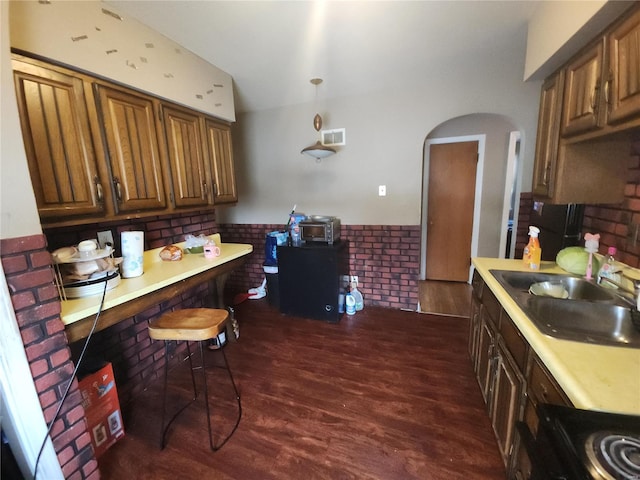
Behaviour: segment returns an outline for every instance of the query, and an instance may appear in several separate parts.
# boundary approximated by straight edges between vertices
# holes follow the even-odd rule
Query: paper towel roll
[[[130,278],[139,276],[143,274],[144,232],[140,231],[128,231],[121,233],[121,248],[123,259],[121,266],[121,273],[123,278]]]

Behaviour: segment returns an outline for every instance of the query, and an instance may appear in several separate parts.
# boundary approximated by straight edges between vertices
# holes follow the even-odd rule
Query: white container
[[[352,294],[349,292],[345,295],[345,299],[346,313],[349,315],[354,315],[356,312],[355,303],[355,299]]]
[[[122,278],[131,278],[141,276],[144,272],[143,264],[144,242],[144,232],[140,231],[121,232],[121,248],[123,260],[121,267]]]
[[[363,296],[361,292],[357,289],[357,286],[355,282],[353,282],[352,285],[351,293],[354,298],[355,304],[355,309],[356,311],[360,311],[363,309],[364,305]]]

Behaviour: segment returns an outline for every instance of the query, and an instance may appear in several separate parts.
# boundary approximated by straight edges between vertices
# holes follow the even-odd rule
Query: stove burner
[[[591,435],[587,438],[585,448],[588,459],[591,464],[589,468],[595,478],[605,480],[640,480],[640,436],[621,434],[609,432],[599,432]]]

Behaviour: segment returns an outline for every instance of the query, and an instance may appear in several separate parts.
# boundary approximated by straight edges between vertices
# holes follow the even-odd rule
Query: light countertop
[[[501,270],[527,271],[520,260],[514,260],[490,258],[473,258],[473,264],[488,286],[495,295],[533,349],[573,403],[576,408],[640,415],[640,349],[611,346],[604,346],[552,338],[541,333],[489,271],[493,269]],[[552,262],[542,262],[540,273],[567,273]]]
[[[209,237],[215,240],[221,251],[221,255],[213,259],[206,259],[203,254],[189,254],[185,252],[181,261],[163,261],[159,256],[160,248],[144,251],[144,272],[141,276],[132,278],[123,278],[118,286],[107,292],[105,298],[104,310],[117,306],[178,282],[251,253],[254,248],[249,244],[221,243],[218,234]],[[102,296],[101,294],[82,298],[70,299],[61,302],[62,306],[61,317],[64,324],[68,325],[97,313]],[[184,249],[184,243],[178,243],[177,245]]]

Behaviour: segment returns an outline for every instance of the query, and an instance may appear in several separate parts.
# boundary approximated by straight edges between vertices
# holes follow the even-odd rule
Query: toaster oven
[[[340,238],[341,223],[339,218],[330,216],[310,216],[303,220],[299,224],[301,239],[305,242],[318,242],[325,243],[330,245],[339,240]]]

